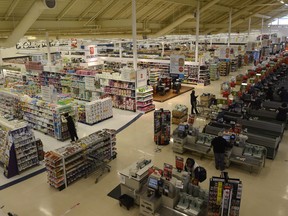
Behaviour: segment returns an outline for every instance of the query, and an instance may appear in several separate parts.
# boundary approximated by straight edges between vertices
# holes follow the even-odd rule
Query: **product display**
[[[4,166],[4,175],[8,178],[15,176],[31,167],[35,166],[39,164],[39,159],[41,159],[41,152],[40,146],[41,140],[36,140],[34,136],[33,132],[29,126],[14,122],[8,122],[7,123],[5,119],[1,119],[0,122],[1,127],[0,132],[1,139],[0,140],[0,161]],[[43,148],[42,153],[43,155]]]
[[[172,124],[179,124],[187,121],[188,115],[188,108],[184,105],[179,104],[175,105],[175,106],[172,111]]]
[[[106,98],[97,100],[83,104],[78,108],[79,118],[79,122],[86,123],[84,124],[92,125],[100,122],[109,118],[113,117],[112,103],[112,99],[109,97]]]
[[[210,75],[209,66],[207,65],[200,65],[200,67],[198,79],[198,84],[200,84],[204,86],[210,85]]]
[[[162,109],[154,111],[154,142],[158,145],[166,145],[170,143],[170,139],[171,121],[171,113],[169,110],[165,110]]]
[[[0,102],[1,100],[0,108],[0,112],[2,115],[4,117],[8,119],[18,119],[22,118],[22,115],[20,98],[18,95],[7,91],[1,90],[0,93]]]
[[[240,214],[240,207],[242,192],[242,184],[241,180],[237,179],[233,179],[228,177],[228,173],[223,173],[222,172],[221,177],[212,177],[210,180],[209,192],[208,211],[208,216],[239,216]]]
[[[218,63],[214,63],[209,65],[210,79],[212,81],[218,80],[220,75],[219,74],[219,65]]]
[[[104,129],[93,133],[88,136],[78,140],[76,143],[70,144],[56,150],[47,152],[45,155],[45,159],[48,178],[48,183],[52,186],[60,190],[65,188],[78,179],[88,175],[91,172],[97,168],[97,163],[99,163],[112,160],[112,159],[116,158],[116,153],[115,149],[116,141],[116,134],[114,130]],[[94,160],[89,159],[91,156]]]
[[[146,87],[141,87],[137,88],[136,92],[137,98],[137,110],[142,112],[146,113],[155,109],[155,105],[153,103],[153,88],[150,86],[144,86]]]
[[[113,107],[126,110],[135,111],[136,111],[136,95],[135,82],[133,81],[129,81],[129,76],[132,76],[130,72],[128,71],[126,75],[125,79],[121,79],[124,78],[120,76],[119,73],[113,73],[112,75],[108,75],[105,73],[101,74],[97,74],[97,77],[100,79],[101,87],[99,90],[102,94],[111,96],[113,105]]]

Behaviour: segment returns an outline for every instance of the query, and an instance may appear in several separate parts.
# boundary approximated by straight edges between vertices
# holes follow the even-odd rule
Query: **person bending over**
[[[71,141],[74,142],[76,138],[77,141],[78,139],[77,132],[75,126],[74,120],[73,120],[72,116],[69,115],[69,113],[65,113],[64,116],[64,118],[62,118],[62,122],[67,123],[68,130],[70,135]]]

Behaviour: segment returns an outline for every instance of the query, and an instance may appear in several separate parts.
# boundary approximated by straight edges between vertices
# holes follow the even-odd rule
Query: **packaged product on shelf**
[[[97,167],[97,164],[103,163],[111,160],[115,158],[117,154],[115,150],[116,140],[116,131],[114,130],[104,129],[93,133],[72,144],[72,143],[52,151],[47,152],[45,155],[46,168],[47,172],[48,182],[51,186],[60,190],[65,188],[75,181],[103,167]]]
[[[31,167],[35,166],[39,164],[39,158],[41,159],[41,156],[39,157],[39,153],[37,145],[42,146],[39,144],[42,140],[35,140],[33,132],[28,125],[22,125],[17,122],[9,122],[1,118],[0,121],[0,160],[4,165],[4,174],[8,179]],[[43,154],[43,147],[42,152]]]

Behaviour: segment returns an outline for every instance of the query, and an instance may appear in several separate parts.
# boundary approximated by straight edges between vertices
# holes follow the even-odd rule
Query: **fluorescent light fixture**
[[[261,76],[261,74],[260,73],[256,73],[256,76]]]
[[[281,0],[280,2],[283,4],[284,4],[284,1]]]
[[[288,6],[287,2],[286,4],[285,2],[285,6]]]
[[[247,86],[247,83],[243,83],[240,85]]]

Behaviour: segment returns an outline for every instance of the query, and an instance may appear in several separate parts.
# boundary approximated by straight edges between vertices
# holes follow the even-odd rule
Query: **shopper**
[[[76,138],[77,141],[78,139],[77,132],[76,130],[74,121],[71,115],[68,114],[70,113],[65,113],[64,116],[64,118],[62,118],[62,122],[67,123],[68,130],[70,135],[71,141],[74,142]]]
[[[282,103],[281,105],[277,110],[276,120],[281,121],[287,121],[287,118],[288,108],[286,103]]]
[[[197,97],[199,96],[195,96],[195,92],[193,89],[190,95],[191,110],[191,114],[194,114],[194,110],[197,115],[198,113],[198,111],[196,107],[197,105]]]
[[[270,89],[269,87],[266,93],[266,100],[274,101],[273,100],[273,98],[274,92],[271,86]]]
[[[220,169],[222,172],[225,168],[225,152],[227,147],[229,147],[229,143],[220,135],[216,137],[211,141],[211,144],[213,148],[215,163],[215,167],[218,171]]]

